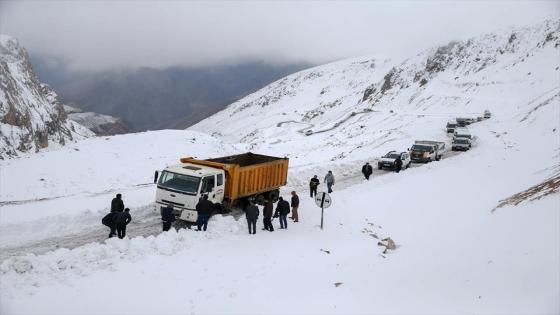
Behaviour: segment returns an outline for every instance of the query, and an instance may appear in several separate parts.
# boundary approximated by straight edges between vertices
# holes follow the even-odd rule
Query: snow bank
[[[213,216],[209,223],[212,228],[208,231],[202,232],[187,229],[171,230],[155,236],[127,238],[123,239],[114,238],[108,239],[102,243],[92,243],[70,250],[62,248],[42,255],[27,254],[23,256],[12,257],[3,261],[0,266],[1,277],[0,292],[7,293],[21,290],[30,294],[40,290],[42,286],[57,283],[65,283],[69,280],[74,280],[78,277],[84,277],[101,270],[117,271],[123,262],[139,262],[148,257],[159,255],[171,256],[190,247],[195,242],[205,242],[210,239],[220,238],[225,235],[232,236],[246,230],[241,222],[236,221],[230,216]]]

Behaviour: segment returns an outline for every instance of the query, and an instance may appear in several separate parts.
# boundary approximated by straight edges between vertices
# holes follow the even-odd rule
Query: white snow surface
[[[560,199],[558,192],[534,201],[494,209],[500,201],[541,182],[558,173],[560,162],[560,70],[558,20],[549,20],[535,26],[476,38],[441,49],[429,50],[403,61],[363,57],[321,66],[286,77],[237,102],[189,130],[149,132],[83,140],[68,147],[0,162],[0,248],[5,253],[0,268],[0,314],[217,314],[309,313],[458,314],[551,314],[560,312]],[[213,216],[206,233],[185,229],[161,233],[158,215],[151,210],[155,193],[153,171],[175,163],[182,156],[205,158],[249,151],[291,157],[288,184],[281,192],[286,198],[292,189],[300,193],[300,223],[289,222],[289,230],[262,231],[260,219],[256,235],[247,235],[244,217]],[[476,139],[473,149],[461,154],[446,154],[442,160],[395,173],[376,171],[371,181],[364,181],[358,171],[365,160],[375,165],[375,159],[390,150],[405,150],[417,139],[449,140],[443,127],[451,117],[481,115],[484,108],[492,111],[492,118],[469,126]],[[131,208],[133,218],[126,240],[104,239],[108,231],[99,224],[116,192],[122,192],[126,206]],[[321,211],[308,196],[307,183],[312,174],[323,176],[330,168],[336,176],[331,208],[325,209],[325,229],[319,229]],[[398,246],[384,254],[378,241],[390,236]],[[305,136],[306,127],[316,132]]]

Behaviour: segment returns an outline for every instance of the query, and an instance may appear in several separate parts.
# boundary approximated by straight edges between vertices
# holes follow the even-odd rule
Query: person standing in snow
[[[280,229],[287,229],[287,215],[289,214],[290,210],[290,204],[281,197],[279,197],[279,200],[277,204],[275,215],[275,217],[279,217],[280,225]]]
[[[298,213],[299,201],[299,197],[294,190],[293,192],[292,190],[291,195],[292,195],[291,200],[292,213],[292,217],[290,217],[294,222],[298,222],[299,220]]]
[[[125,211],[124,210],[124,204],[122,199],[122,195],[120,194],[121,193],[117,194],[115,198],[112,199],[111,204],[111,211],[110,211],[113,215],[111,216],[110,221],[112,224],[109,226],[111,230],[109,235],[109,239],[110,238],[116,235],[116,229],[114,217],[116,213]]]
[[[332,186],[334,186],[335,181],[334,174],[333,176],[332,171],[329,170],[327,174],[324,179],[324,181],[327,185],[328,189],[328,193],[332,193]]]
[[[400,157],[396,157],[398,158],[395,161],[395,169],[396,173],[399,173],[401,171],[402,167],[402,161]]]
[[[129,208],[125,208],[124,212],[117,212],[114,217],[114,221],[117,233],[119,239],[123,239],[126,235],[126,227],[131,221],[131,216],[129,212],[130,210]]]
[[[250,201],[250,204],[245,211],[246,211],[246,217],[248,224],[249,234],[256,234],[256,223],[258,219],[259,214],[259,210],[257,206],[254,202],[255,201]]]
[[[114,233],[114,226],[113,219],[116,213],[112,212],[110,212],[102,218],[102,224],[110,228],[110,233],[108,237],[110,238],[114,236],[113,231]]]
[[[208,221],[212,212],[214,209],[214,204],[210,201],[208,200],[208,196],[209,195],[205,194],[196,206],[196,211],[198,212],[197,225],[197,230],[200,231],[202,227],[203,231],[207,230]]]
[[[173,213],[173,206],[169,205],[167,207],[161,208],[161,217],[163,224],[163,231],[169,231],[173,222],[175,221],[175,217]]]
[[[366,180],[369,180],[370,175],[373,173],[373,169],[369,162],[365,162],[367,163],[362,167],[362,173],[365,177]]]
[[[317,189],[320,184],[320,180],[319,180],[317,175],[313,175],[315,176],[310,180],[310,197],[312,198],[317,195]]]
[[[273,204],[271,200],[266,200],[263,210],[263,223],[264,227],[263,230],[267,230],[271,232],[275,231],[272,225],[273,208]]]

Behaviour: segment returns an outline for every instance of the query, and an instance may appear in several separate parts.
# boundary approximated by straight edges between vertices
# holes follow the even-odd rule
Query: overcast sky
[[[307,62],[318,64],[337,59],[368,54],[375,54],[388,57],[402,57],[416,53],[420,50],[455,39],[460,39],[513,26],[521,26],[560,16],[560,1],[473,1],[463,2],[441,1],[320,2],[290,2],[284,1],[268,2],[229,2],[131,1],[46,1],[0,1],[0,33],[16,36],[31,53],[62,58],[74,69],[100,69],[143,66],[153,67],[210,65],[258,59],[274,63]]]

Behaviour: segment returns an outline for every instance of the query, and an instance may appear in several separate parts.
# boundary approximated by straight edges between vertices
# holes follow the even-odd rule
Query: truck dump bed
[[[242,154],[204,160],[199,160],[191,158],[182,158],[180,162],[208,166],[223,169],[226,174],[225,198],[232,202],[237,199],[262,193],[274,190],[287,184],[288,163],[289,159],[256,154],[250,152]]]

